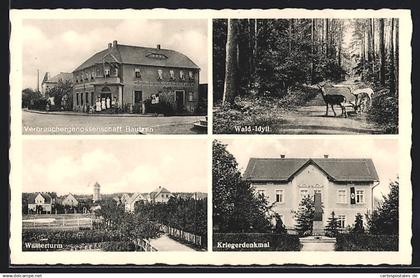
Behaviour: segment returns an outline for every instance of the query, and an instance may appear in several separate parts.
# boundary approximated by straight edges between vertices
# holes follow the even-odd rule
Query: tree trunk
[[[384,29],[384,19],[382,18],[380,19],[379,20],[379,54],[381,62],[380,67],[380,81],[381,85],[385,85],[386,71],[385,73],[386,67],[386,63],[385,59],[386,57],[385,52],[385,48]]]
[[[314,25],[315,21],[312,17],[311,24],[311,55],[312,53],[311,62],[311,70],[310,74],[311,78],[311,84],[315,83],[314,82],[314,32],[315,30]]]
[[[228,19],[227,37],[226,48],[226,58],[225,77],[223,99],[223,104],[229,103],[232,104],[236,95],[237,91],[236,85],[237,83],[237,19]]]
[[[256,76],[256,71],[257,65],[256,67],[257,62],[257,58],[258,42],[258,19],[255,19],[254,22],[254,47],[253,54],[254,76]]]
[[[289,55],[291,54],[292,46],[292,29],[293,19],[289,19],[288,36],[288,51]]]
[[[374,75],[374,79],[376,79],[375,66],[376,61],[375,60],[376,53],[375,52],[375,27],[374,23],[375,23],[373,18],[371,19],[372,35],[372,71]]]
[[[325,48],[326,46],[325,51],[325,52],[327,59],[329,56],[329,20],[327,19],[325,19]]]
[[[395,82],[396,86],[395,90],[396,94],[398,94],[399,88],[399,19],[395,19],[396,22],[394,23],[396,24],[395,29]]]
[[[390,84],[390,90],[395,93],[395,86],[396,88],[395,79],[395,61],[394,54],[395,56],[394,49],[394,18],[391,18],[391,22],[390,39],[390,79],[391,77]]]
[[[372,47],[371,49],[372,43],[372,33],[371,22],[368,18],[367,23],[367,51],[368,65],[371,65],[372,63]],[[371,71],[371,67],[369,67],[369,71]],[[373,74],[373,71],[372,72]]]

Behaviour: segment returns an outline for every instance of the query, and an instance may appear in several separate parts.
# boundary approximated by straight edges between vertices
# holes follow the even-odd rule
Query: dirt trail
[[[283,112],[282,115],[283,122],[277,126],[273,127],[274,133],[285,134],[376,134],[381,132],[374,124],[367,121],[365,114],[359,115],[352,114],[347,118],[341,117],[341,110],[339,107],[335,108],[337,115],[336,117],[333,116],[333,112],[329,109],[329,116],[325,116],[325,105],[323,106],[308,106],[300,107],[293,111]]]

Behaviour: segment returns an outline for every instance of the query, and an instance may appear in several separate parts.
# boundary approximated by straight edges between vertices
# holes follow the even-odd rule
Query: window
[[[141,103],[142,101],[142,91],[134,91],[134,103]]]
[[[141,78],[140,68],[139,70],[139,68],[135,68],[135,77],[137,78]]]
[[[76,105],[79,105],[79,93],[76,93]]]
[[[163,80],[163,71],[159,69],[157,72],[158,74],[158,78],[156,79],[160,80]]]
[[[83,93],[80,93],[81,105],[83,105]]]
[[[89,75],[86,71],[85,76],[85,80],[88,80],[89,79]]]
[[[193,101],[193,92],[189,92],[188,97],[188,99],[190,102]]]
[[[185,76],[183,71],[182,70],[179,72],[179,76],[180,80],[185,80]]]
[[[300,189],[300,198],[303,199],[310,196],[309,191],[308,189]]]
[[[282,189],[278,190],[276,190],[276,202],[279,203],[284,203],[284,190]]]
[[[174,70],[170,70],[170,79],[172,80],[176,79],[175,78]]]
[[[109,67],[105,67],[104,72],[105,77],[110,77],[110,68]]]
[[[337,192],[337,203],[339,203],[343,204],[347,203],[347,198],[346,189],[338,189]]]
[[[356,204],[364,204],[365,202],[364,194],[364,190],[356,190]]]
[[[194,79],[193,72],[191,71],[189,71],[189,80],[193,80]]]
[[[345,224],[346,216],[344,215],[338,215],[337,218],[337,220],[339,228],[345,228]]]
[[[89,94],[87,91],[85,94],[85,103],[88,104],[89,102]]]

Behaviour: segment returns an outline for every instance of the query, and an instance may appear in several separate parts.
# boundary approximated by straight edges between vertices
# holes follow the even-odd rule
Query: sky
[[[46,71],[52,76],[61,72],[71,72],[95,53],[107,48],[108,43],[116,40],[121,44],[150,47],[155,47],[159,43],[162,48],[176,50],[186,55],[201,68],[200,75],[200,83],[207,83],[207,65],[208,61],[207,48],[207,20],[193,19],[150,20],[144,19],[135,20],[105,19],[66,19],[62,20],[54,19],[28,19],[23,21],[24,34],[22,59],[23,63],[23,88],[31,87],[35,89],[37,85],[37,69],[40,69],[40,83]]]
[[[208,156],[207,140],[186,139],[120,139],[116,140],[94,139],[85,139],[81,140],[23,140],[23,192],[56,192],[60,195],[71,193],[78,194],[92,194],[95,182],[101,184],[101,193],[134,192],[151,192],[159,186],[163,186],[172,192],[208,192]]]
[[[380,180],[380,184],[375,188],[374,194],[377,198],[389,192],[389,180],[395,180],[398,175],[398,159],[389,159],[393,157],[398,157],[398,140],[392,139],[373,139],[364,137],[360,138],[351,137],[343,139],[307,139],[301,138],[297,139],[286,139],[264,138],[264,140],[246,139],[228,139],[220,140],[223,144],[228,144],[227,150],[232,153],[238,162],[241,172],[244,173],[250,157],[264,158],[275,157],[279,157],[283,154],[288,158],[323,158],[324,154],[328,154],[330,158],[372,158]]]

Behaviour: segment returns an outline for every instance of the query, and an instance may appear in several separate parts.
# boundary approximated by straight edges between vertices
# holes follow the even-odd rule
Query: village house
[[[354,224],[356,214],[360,213],[364,218],[364,225],[366,222],[365,215],[368,211],[372,211],[374,206],[373,190],[378,184],[379,179],[372,159],[340,159],[330,158],[326,155],[322,158],[307,159],[295,158],[287,158],[283,155],[279,158],[251,158],[244,173],[244,179],[250,182],[256,193],[265,196],[269,205],[273,204],[273,210],[280,215],[284,224],[288,230],[293,230],[296,224],[293,212],[298,210],[300,201],[307,196],[313,197],[315,193],[320,193],[323,208],[322,219],[324,227],[328,224],[328,219],[333,211],[338,219],[339,227],[343,228]]]
[[[54,197],[52,196],[48,193],[41,192],[39,193],[32,194],[29,196],[28,205],[28,213],[45,214],[43,213],[50,214],[51,214],[55,203]]]
[[[140,109],[144,114],[144,103],[148,100],[154,104],[163,102],[171,106],[173,110],[179,113],[194,113],[197,109],[199,98],[199,67],[185,55],[173,50],[163,49],[158,44],[156,48],[124,45],[115,41],[109,43],[107,48],[96,53],[84,62],[73,71],[74,86],[73,95],[73,109],[77,111],[88,111],[94,107],[96,111],[100,111],[116,109]]]
[[[61,198],[61,204],[64,206],[77,207],[79,203],[77,199],[70,193]]]
[[[73,82],[73,75],[72,73],[62,72],[52,77],[50,77],[50,73],[46,72],[44,76],[43,80],[41,84],[41,93],[44,95],[51,89],[56,86],[57,86],[59,82],[63,82],[64,83],[68,81],[69,82]]]
[[[168,190],[164,187],[160,186],[153,191],[149,193],[134,193],[127,199],[128,194],[124,194],[120,199],[121,201],[124,205],[127,212],[134,212],[136,204],[140,201],[143,202],[150,202],[167,203],[171,197],[175,196]]]

